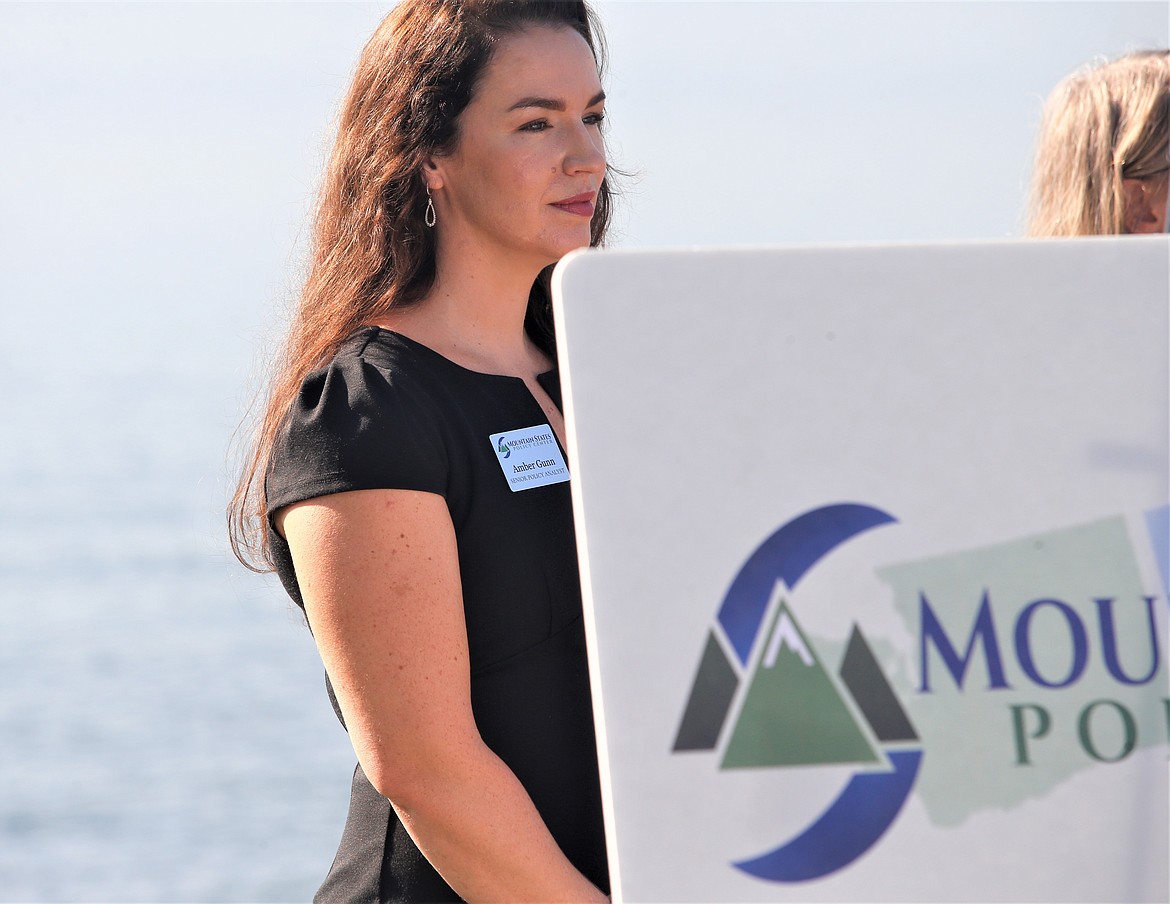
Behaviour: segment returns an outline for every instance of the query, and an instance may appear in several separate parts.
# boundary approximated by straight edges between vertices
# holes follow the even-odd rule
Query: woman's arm
[[[278,526],[289,542],[307,615],[361,766],[376,790],[390,800],[415,843],[448,884],[468,901],[606,901],[605,896],[576,870],[559,849],[518,779],[481,740],[471,710],[468,650],[455,536],[444,499],[435,494],[404,490],[368,490],[336,494],[289,506],[278,515]]]

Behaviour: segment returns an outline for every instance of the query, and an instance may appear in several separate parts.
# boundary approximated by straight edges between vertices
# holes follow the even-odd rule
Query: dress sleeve
[[[303,382],[275,442],[265,485],[270,514],[285,506],[311,498],[346,491],[368,489],[412,489],[447,495],[448,469],[443,433],[428,394],[416,381],[390,367],[375,366],[359,354],[343,353],[327,366],[310,374]]]

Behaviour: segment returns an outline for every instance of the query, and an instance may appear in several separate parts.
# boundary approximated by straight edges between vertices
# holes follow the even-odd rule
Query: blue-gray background
[[[222,514],[231,479],[230,439],[258,386],[302,272],[306,219],[340,92],[365,39],[389,3],[0,4],[0,573],[0,901],[306,901],[329,863],[343,823],[352,753],[326,702],[312,641],[274,581],[245,573],[226,552]],[[1034,130],[1042,99],[1063,74],[1093,57],[1168,43],[1168,6],[1162,2],[679,3],[602,1],[613,60],[609,75],[611,155],[636,177],[627,182],[617,244],[630,246],[972,239],[1019,235]]]

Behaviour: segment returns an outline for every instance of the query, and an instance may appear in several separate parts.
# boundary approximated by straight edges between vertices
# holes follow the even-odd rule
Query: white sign
[[[1131,238],[929,246],[578,253],[563,261],[554,275],[554,295],[615,901],[1165,901],[1170,896],[1167,755],[1170,721],[1166,620],[1170,604],[1168,404],[1170,240]]]

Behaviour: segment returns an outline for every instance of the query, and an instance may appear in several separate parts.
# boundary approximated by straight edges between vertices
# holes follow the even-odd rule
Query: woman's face
[[[1141,179],[1133,178],[1123,180],[1123,224],[1125,231],[1134,234],[1146,234],[1167,232],[1168,201],[1170,201],[1170,170],[1161,173]]]
[[[1150,233],[1166,232],[1168,224],[1167,217],[1170,204],[1170,171],[1164,171],[1163,173],[1150,179],[1148,188],[1153,221],[1148,224]]]
[[[516,264],[539,270],[574,249],[589,245],[594,202],[606,169],[601,128],[605,102],[593,55],[584,39],[571,28],[537,26],[503,38],[477,84],[471,100],[459,118],[455,151],[432,159],[425,174],[435,203],[441,253],[471,253],[500,264]]]

